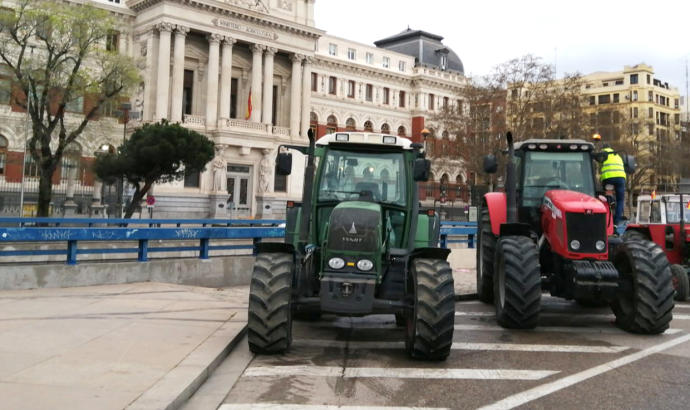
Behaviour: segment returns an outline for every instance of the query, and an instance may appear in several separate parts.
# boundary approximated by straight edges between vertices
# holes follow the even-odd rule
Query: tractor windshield
[[[368,153],[329,149],[322,160],[318,198],[319,201],[336,201],[364,199],[384,203],[388,203],[402,206],[406,206],[406,182],[405,165],[403,153]]]
[[[672,224],[680,222],[681,206],[680,201],[672,202],[666,202],[666,214],[667,222]],[[683,214],[684,221],[690,223],[690,209],[686,205],[688,204],[683,204],[685,207]]]
[[[522,206],[529,207],[538,207],[541,203],[546,190],[563,189],[575,191],[594,196],[594,185],[591,160],[589,154],[584,152],[548,152],[526,151],[522,159],[525,167],[517,167],[524,173],[519,180],[521,182]]]

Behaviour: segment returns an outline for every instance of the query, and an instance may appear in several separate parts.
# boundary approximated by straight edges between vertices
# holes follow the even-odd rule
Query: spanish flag
[[[690,200],[687,205],[687,209],[689,209],[690,211]]]
[[[651,199],[654,200],[655,200],[657,195],[656,194],[656,190],[653,190],[651,194]]]
[[[252,110],[252,92],[250,87],[248,98],[247,107],[245,116],[245,120],[249,120],[251,116]]]

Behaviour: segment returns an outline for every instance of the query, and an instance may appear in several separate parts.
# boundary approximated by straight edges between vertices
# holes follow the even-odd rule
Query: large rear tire
[[[494,265],[494,257],[497,239],[491,229],[491,224],[489,212],[487,206],[483,205],[480,210],[480,220],[478,228],[476,258],[476,273],[477,277],[476,281],[478,297],[481,302],[492,304],[494,297],[494,287],[493,283]]]
[[[416,259],[412,261],[408,292],[414,292],[414,308],[408,313],[406,323],[406,346],[409,356],[415,359],[438,361],[446,359],[450,352],[454,328],[454,309],[455,297],[452,271],[447,261],[436,259]]]
[[[283,353],[289,349],[292,339],[292,314],[291,303],[293,268],[293,255],[286,253],[259,253],[256,257],[251,281],[248,311],[248,337],[249,347],[252,352],[259,354],[276,354]]]
[[[622,329],[633,333],[652,334],[661,333],[667,329],[672,318],[674,290],[672,284],[671,270],[667,259],[662,249],[652,242],[630,238],[617,248],[614,258],[614,263],[619,273],[619,280],[621,289],[610,305],[616,317],[616,324]]]
[[[503,328],[530,329],[537,327],[540,311],[541,293],[541,277],[538,252],[534,243],[530,238],[523,236],[505,236],[498,240],[496,250],[496,259],[494,269],[494,300],[497,321]]]
[[[678,264],[671,265],[672,279],[673,286],[675,291],[675,300],[680,301],[684,301],[688,298],[690,291],[690,285],[688,275],[684,267]]]

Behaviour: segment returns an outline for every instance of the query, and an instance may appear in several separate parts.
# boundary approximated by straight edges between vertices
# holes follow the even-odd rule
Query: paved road
[[[293,409],[318,409],[383,407],[406,408],[555,408],[568,409],[573,408],[687,408],[690,392],[690,303],[678,304],[670,330],[659,336],[643,336],[624,333],[612,325],[613,316],[607,308],[583,308],[573,303],[544,296],[540,325],[535,331],[512,331],[496,326],[492,307],[476,302],[458,302],[456,306],[456,326],[453,349],[447,361],[440,363],[429,363],[409,360],[403,350],[403,331],[394,325],[393,317],[381,315],[358,319],[327,317],[317,323],[295,322],[293,348],[285,356],[246,356],[246,368],[225,398],[221,410],[278,408]]]

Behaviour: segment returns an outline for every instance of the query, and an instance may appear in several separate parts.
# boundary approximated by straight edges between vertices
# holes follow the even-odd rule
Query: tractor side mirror
[[[633,174],[635,171],[637,166],[635,157],[633,155],[623,154],[622,157],[624,165],[625,172],[628,174]]]
[[[486,156],[485,155],[483,162],[483,167],[485,172],[489,174],[492,174],[497,172],[498,166],[497,160],[495,156],[496,155],[490,154]]]
[[[421,158],[417,158],[414,162],[413,173],[413,177],[414,181],[428,181],[429,177],[431,164],[430,160],[425,159]]]
[[[278,153],[276,162],[277,167],[276,172],[280,175],[290,175],[292,166],[292,153]]]

